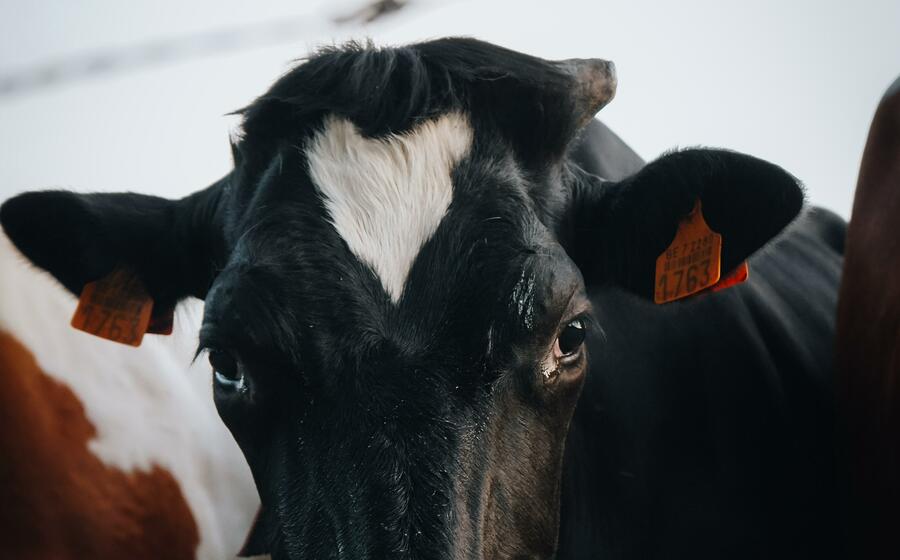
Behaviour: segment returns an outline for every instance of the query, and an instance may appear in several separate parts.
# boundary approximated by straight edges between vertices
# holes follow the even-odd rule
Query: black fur
[[[698,200],[702,203],[702,213],[709,227],[723,236],[722,271],[732,270],[754,251],[776,235],[801,209],[803,197],[795,179],[773,164],[746,155],[720,150],[696,149],[672,153],[648,165],[624,181],[604,184],[595,176],[581,174],[575,180],[573,211],[568,218],[570,226],[563,241],[576,261],[586,264],[580,269],[589,284],[611,281],[645,297],[653,293],[655,260],[647,257],[662,254],[673,240],[680,219],[688,214]]]
[[[281,78],[270,90],[241,112],[245,117],[246,148],[254,149],[292,137],[326,114],[335,114],[353,121],[364,135],[375,136],[403,132],[421,122],[452,110],[459,110],[470,114],[484,126],[489,123],[517,147],[526,161],[535,161],[549,155],[560,155],[577,131],[576,100],[571,93],[578,87],[575,78],[563,66],[476,40],[444,39],[402,47],[380,49],[356,43],[323,50]]]
[[[7,201],[0,212],[3,227],[21,251],[74,292],[120,263],[136,268],[153,296],[167,303],[190,295],[207,298],[200,345],[234,357],[244,384],[214,383],[217,408],[247,457],[264,506],[246,552],[271,552],[277,558],[553,558],[618,558],[827,557],[836,553],[829,469],[821,467],[829,449],[831,320],[840,256],[815,228],[799,224],[752,260],[748,285],[664,306],[652,305],[653,265],[698,198],[710,226],[723,234],[725,267],[734,266],[770,242],[799,212],[803,196],[795,180],[777,166],[731,152],[703,150],[676,151],[647,166],[610,131],[595,121],[579,132],[579,86],[563,66],[469,39],[446,39],[391,49],[354,45],[322,51],[290,72],[243,112],[245,136],[235,148],[235,169],[217,184],[179,202],[138,195],[25,194]],[[453,171],[453,201],[440,226],[415,260],[399,303],[392,303],[372,270],[353,256],[331,224],[306,168],[303,144],[328,113],[348,118],[369,137],[401,133],[451,110],[466,114],[475,132],[472,149]],[[593,326],[585,353],[549,372],[542,368],[561,329],[578,317]]]

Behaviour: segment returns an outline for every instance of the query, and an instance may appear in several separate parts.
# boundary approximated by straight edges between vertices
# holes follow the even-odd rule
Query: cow
[[[900,432],[900,289],[896,279],[900,273],[900,245],[897,233],[897,221],[900,216],[900,79],[896,79],[883,97],[874,116],[862,161],[846,243],[846,252],[837,315],[836,354],[841,463],[847,506],[845,510],[853,549],[861,558],[897,558],[900,554],[900,444],[897,439]]]
[[[5,236],[0,236],[0,378],[3,388],[0,399],[0,556],[21,559],[133,558],[137,559],[218,560],[236,555],[258,505],[258,496],[239,450],[217,415],[210,395],[211,371],[199,364],[190,367],[200,310],[197,303],[186,302],[178,314],[178,328],[171,339],[148,340],[138,349],[117,345],[75,330],[68,325],[76,302],[44,272],[35,270],[18,254]]]
[[[390,48],[355,43],[319,50],[244,109],[231,172],[206,188],[177,201],[139,194],[24,193],[0,207],[2,227],[22,253],[73,293],[121,273],[138,279],[153,303],[153,319],[163,319],[183,297],[205,299],[198,351],[209,356],[216,409],[244,453],[262,502],[242,553],[294,559],[631,558],[835,558],[843,552],[833,458],[834,395],[832,341],[844,222],[829,211],[805,207],[799,180],[772,163],[727,150],[695,148],[671,152],[647,164],[594,117],[617,89],[613,63],[594,59],[544,60],[469,38],[449,38]],[[675,244],[689,223],[706,229],[689,243]],[[668,277],[671,263],[692,267],[677,279]],[[723,291],[725,278],[747,280]]]

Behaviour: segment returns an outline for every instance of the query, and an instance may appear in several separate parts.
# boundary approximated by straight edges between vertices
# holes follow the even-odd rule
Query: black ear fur
[[[778,166],[750,156],[724,150],[692,149],[666,155],[649,164],[637,173],[619,182],[608,182],[577,170],[572,199],[563,234],[567,250],[580,268],[588,284],[612,282],[646,298],[653,298],[656,259],[673,240],[679,224],[700,200],[703,214],[709,227],[723,236],[722,269],[723,274],[733,269],[776,235],[798,215],[803,203],[803,192],[797,180]]]
[[[5,232],[21,252],[36,265],[49,271],[71,292],[78,294],[86,281],[100,277],[111,271],[115,263],[115,255],[102,249],[103,242],[97,242],[103,229],[100,216],[93,211],[88,197],[65,191],[28,192],[7,200],[0,208],[0,221]]]
[[[24,255],[38,266],[48,271],[73,294],[78,295],[86,283],[104,277],[117,266],[124,265],[135,270],[160,309],[171,307],[180,299],[189,295],[203,297],[210,282],[217,235],[214,223],[219,188],[218,184],[178,201],[133,193],[81,194],[65,191],[30,192],[9,199],[0,206],[0,221],[5,232]]]

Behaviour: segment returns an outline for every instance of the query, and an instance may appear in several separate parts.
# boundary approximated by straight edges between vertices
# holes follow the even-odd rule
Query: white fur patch
[[[472,145],[473,134],[467,119],[459,113],[450,113],[421,124],[408,133],[375,139],[364,138],[350,121],[331,116],[326,118],[323,130],[314,136],[306,147],[310,177],[322,195],[333,225],[357,257],[373,268],[393,301],[397,302],[402,294],[409,271],[421,248],[436,230],[452,200],[451,170]]]
[[[201,357],[191,366],[202,310],[202,302],[192,301],[179,308],[172,337],[147,336],[139,349],[114,343],[72,329],[69,324],[77,301],[48,275],[32,267],[12,246],[7,237],[0,232],[0,330],[9,333],[31,351],[44,372],[73,391],[83,406],[87,418],[98,432],[88,443],[89,450],[105,464],[128,472],[146,472],[159,465],[175,477],[198,526],[200,541],[196,555],[197,560],[216,560],[235,557],[260,503],[246,461],[215,409],[210,389],[211,370]],[[2,461],[25,461],[38,470],[42,466],[28,457],[2,457]],[[126,506],[141,514],[141,503],[114,504],[114,508]]]

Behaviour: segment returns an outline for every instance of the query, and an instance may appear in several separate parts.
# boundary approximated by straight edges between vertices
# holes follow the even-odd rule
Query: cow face
[[[701,150],[670,154],[625,181],[609,184],[571,164],[565,154],[578,131],[611,96],[615,85],[610,63],[592,61],[547,62],[470,40],[442,40],[389,51],[356,46],[325,52],[304,63],[248,108],[232,172],[212,187],[176,202],[138,195],[77,195],[62,192],[28,193],[4,203],[0,220],[17,247],[74,292],[120,265],[136,271],[162,311],[189,294],[207,299],[199,346],[209,353],[217,408],[250,463],[264,505],[245,550],[288,558],[549,558],[554,554],[558,524],[560,471],[567,429],[587,370],[586,336],[601,336],[591,321],[590,287],[613,283],[637,297],[652,297],[653,263],[697,200],[702,200],[707,220],[724,238],[723,266],[734,266],[783,227],[798,210],[801,196],[793,179],[776,167],[738,154]]]

